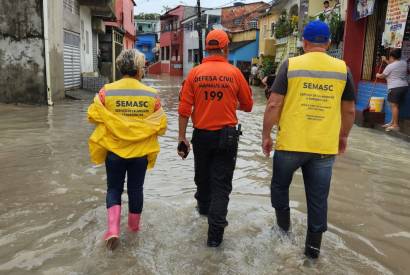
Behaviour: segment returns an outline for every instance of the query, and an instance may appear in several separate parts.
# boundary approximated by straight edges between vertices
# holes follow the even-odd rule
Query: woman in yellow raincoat
[[[167,119],[162,107],[156,90],[141,83],[144,72],[145,56],[135,49],[128,49],[121,52],[116,61],[117,67],[124,77],[120,80],[106,85],[101,89],[88,110],[88,119],[97,126],[89,140],[89,146],[91,159],[95,164],[105,163],[107,175],[107,194],[106,199],[108,228],[104,236],[108,248],[113,249],[116,245],[120,235],[121,197],[124,187],[125,176],[127,175],[127,191],[129,199],[128,229],[133,232],[138,232],[143,205],[143,187],[146,170],[154,167],[155,161],[160,149],[157,136],[165,134],[167,123]]]

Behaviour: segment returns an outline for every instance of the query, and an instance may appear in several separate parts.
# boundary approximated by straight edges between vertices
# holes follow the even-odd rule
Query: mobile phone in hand
[[[188,147],[185,143],[186,142],[182,141],[178,144],[178,149],[177,147],[178,152],[183,152],[184,154],[183,159],[185,159],[188,155],[189,154]]]

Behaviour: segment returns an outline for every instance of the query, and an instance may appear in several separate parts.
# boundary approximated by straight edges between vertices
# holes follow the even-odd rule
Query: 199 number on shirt
[[[211,92],[205,91],[205,100],[216,100],[221,101],[223,98],[223,94],[222,92],[218,92],[212,91]]]

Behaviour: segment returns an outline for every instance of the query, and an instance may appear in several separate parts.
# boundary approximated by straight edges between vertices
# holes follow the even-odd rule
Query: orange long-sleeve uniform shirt
[[[218,56],[205,57],[202,64],[192,69],[184,82],[180,94],[179,115],[185,117],[192,117],[194,128],[205,130],[218,130],[228,126],[236,126],[238,122],[236,111],[238,109],[247,112],[251,112],[253,105],[252,92],[246,80],[238,68],[228,63],[224,57]]]

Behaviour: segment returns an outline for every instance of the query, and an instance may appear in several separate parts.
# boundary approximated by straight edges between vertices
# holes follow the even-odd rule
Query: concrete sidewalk
[[[71,90],[65,91],[66,98],[76,100],[92,100],[96,94],[95,92],[83,89],[74,89],[76,90]]]

